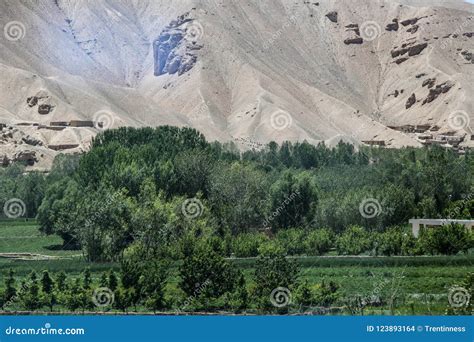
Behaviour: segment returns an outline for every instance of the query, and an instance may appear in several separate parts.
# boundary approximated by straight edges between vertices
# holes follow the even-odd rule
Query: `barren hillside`
[[[460,1],[310,0],[208,1],[186,0],[175,1],[153,0],[5,0],[0,3],[0,23],[4,29],[0,41],[0,161],[5,165],[15,160],[24,160],[34,167],[47,169],[57,152],[76,152],[86,150],[91,139],[99,130],[126,125],[132,126],[183,125],[198,128],[210,140],[233,141],[243,148],[253,147],[272,140],[280,142],[284,140],[336,143],[341,140],[391,147],[439,144],[461,150],[473,145],[474,105],[474,6]]]

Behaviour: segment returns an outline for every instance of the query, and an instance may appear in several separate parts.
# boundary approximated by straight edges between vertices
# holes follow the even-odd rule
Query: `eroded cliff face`
[[[200,130],[209,140],[232,141],[244,149],[271,141],[298,140],[336,144],[339,140],[393,147],[439,144],[455,148],[474,147],[472,136],[474,121],[474,23],[473,6],[457,0],[331,0],[309,1],[277,0],[242,1],[162,0],[119,0],[108,2],[69,0],[45,1],[39,6],[27,0],[5,0],[0,3],[0,22],[4,28],[4,39],[0,39],[0,128],[0,161],[5,165],[18,158],[35,167],[47,165],[58,152],[73,153],[86,151],[93,136],[104,129],[126,126],[142,127],[163,125],[190,126]]]
[[[165,74],[176,74],[180,75],[192,69],[198,59],[197,52],[203,47],[198,42],[200,36],[202,32],[202,28],[199,23],[195,22],[194,19],[189,18],[189,12],[188,12],[169,23],[153,43],[154,55],[154,73],[156,77]]]

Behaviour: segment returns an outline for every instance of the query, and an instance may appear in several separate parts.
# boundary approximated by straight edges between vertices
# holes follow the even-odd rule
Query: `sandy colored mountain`
[[[0,22],[4,30],[0,40],[0,124],[5,124],[0,133],[0,163],[6,165],[15,160],[26,160],[33,168],[47,169],[56,154],[62,152],[73,153],[87,150],[92,138],[100,130],[124,125],[137,127],[164,125],[191,126],[203,132],[209,140],[233,141],[243,148],[258,147],[271,140],[280,142],[285,140],[336,143],[340,140],[393,147],[439,144],[461,151],[473,145],[474,105],[474,6],[460,1],[415,1],[349,0],[314,1],[274,0],[245,1],[83,0],[5,0],[0,3]]]

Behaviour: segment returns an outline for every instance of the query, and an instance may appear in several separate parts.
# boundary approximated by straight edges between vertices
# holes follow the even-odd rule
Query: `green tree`
[[[17,293],[17,291],[15,285],[14,271],[10,268],[7,276],[5,279],[5,288],[3,296],[5,303],[9,302],[16,297]]]
[[[218,254],[208,245],[202,245],[191,255],[185,256],[182,264],[179,269],[180,278],[179,285],[180,289],[188,296],[204,300],[209,300],[216,299],[229,292],[232,292],[238,282],[239,273],[231,264]]]
[[[47,270],[44,270],[42,274],[41,283],[41,289],[43,293],[48,294],[48,295],[52,293],[54,289],[54,283]]]
[[[270,215],[267,217],[265,225],[273,228],[274,232],[280,228],[286,228],[303,226],[311,221],[313,217],[313,212],[317,202],[317,190],[310,174],[305,171],[295,175],[292,171],[285,171],[280,178],[271,188],[271,206]]]
[[[263,172],[250,165],[243,165],[240,163],[236,162],[230,165],[220,164],[214,171],[211,178],[210,185],[209,204],[221,227],[228,227],[234,236],[240,233],[253,232],[263,227],[268,205],[268,182]]]
[[[155,312],[165,307],[164,294],[164,289],[166,285],[166,281],[168,276],[168,270],[169,264],[163,261],[154,260],[148,262],[146,266],[143,274],[140,279],[140,282],[142,291],[142,295],[145,299],[145,306]]]
[[[82,294],[83,290],[81,286],[80,280],[81,279],[77,278],[71,283],[73,284],[67,288],[69,288],[66,294],[65,299],[65,305],[70,311],[74,312],[78,309],[83,305],[82,296]]]
[[[283,288],[287,289],[291,292],[296,285],[297,279],[299,272],[299,267],[296,262],[288,259],[282,254],[272,253],[260,256],[257,260],[254,276],[254,280],[255,286],[253,290],[253,295],[259,308],[265,310],[270,310],[274,309],[271,298],[272,292],[279,288]],[[289,302],[285,304],[290,304]]]
[[[63,292],[67,290],[67,276],[65,272],[63,271],[61,271],[57,274],[56,279],[56,287],[58,291],[59,292]]]
[[[88,290],[90,289],[92,284],[92,280],[91,275],[90,268],[86,268],[83,272],[83,278],[82,285],[84,289]]]
[[[364,228],[357,226],[352,226],[343,232],[343,234],[338,237],[336,244],[336,248],[339,255],[358,255],[365,252],[370,250],[371,246],[371,242],[369,234],[365,230]]]
[[[331,230],[327,229],[317,229],[309,232],[307,236],[304,239],[303,245],[307,254],[310,255],[322,255],[328,252],[335,244],[335,238],[334,234]]]
[[[114,272],[114,271],[110,270],[108,275],[108,279],[107,284],[108,282],[108,288],[109,288],[113,291],[117,288],[118,282],[118,280]]]
[[[420,242],[425,252],[432,254],[436,254],[453,255],[462,252],[466,253],[469,249],[474,247],[473,233],[463,225],[453,223],[439,227],[424,229],[420,232]]]
[[[28,283],[24,287],[21,292],[20,299],[23,306],[28,310],[33,311],[39,309],[41,306],[40,295],[39,290],[40,290],[38,282],[37,274],[35,272],[31,272],[29,278]]]

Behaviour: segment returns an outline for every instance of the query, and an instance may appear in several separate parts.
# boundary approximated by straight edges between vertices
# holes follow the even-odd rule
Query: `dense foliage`
[[[406,255],[447,253],[451,254],[468,250],[472,245],[472,234],[447,227],[449,235],[460,236],[463,240],[452,247],[441,241],[443,232],[423,234],[421,240],[412,239],[405,226],[411,217],[448,218],[470,218],[474,216],[473,180],[474,162],[470,153],[460,157],[452,151],[437,147],[421,149],[406,148],[397,150],[372,148],[356,151],[352,145],[340,142],[335,148],[305,143],[269,143],[264,149],[241,152],[232,144],[210,143],[195,129],[163,126],[158,128],[122,128],[103,132],[94,139],[91,150],[81,157],[62,156],[56,160],[52,172],[47,175],[35,173],[24,174],[19,166],[1,170],[1,205],[10,198],[24,199],[27,217],[37,216],[44,233],[61,235],[65,248],[81,248],[88,261],[121,260],[129,249],[143,249],[145,260],[160,257],[182,259],[190,247],[202,240],[212,240],[219,255],[243,257],[255,256],[270,251],[292,254],[322,255],[334,248],[339,254]],[[364,216],[361,206],[368,200],[375,203]]]

